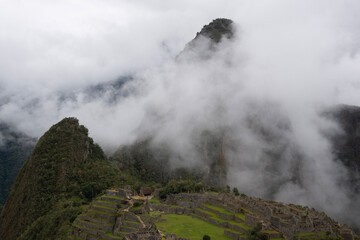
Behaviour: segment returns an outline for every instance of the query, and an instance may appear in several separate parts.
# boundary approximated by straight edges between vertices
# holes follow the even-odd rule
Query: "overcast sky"
[[[246,47],[244,56],[250,59],[249,70],[258,77],[265,79],[271,74],[287,74],[295,71],[302,74],[291,81],[273,81],[274,86],[286,89],[287,85],[296,86],[281,94],[299,94],[297,90],[307,88],[315,95],[326,81],[334,85],[332,89],[336,97],[328,100],[355,104],[359,103],[357,92],[359,88],[359,40],[360,24],[358,18],[359,2],[355,0],[308,1],[251,1],[209,0],[193,1],[189,0],[173,1],[147,0],[115,1],[110,0],[44,1],[39,0],[25,1],[18,0],[12,1],[0,0],[0,96],[4,105],[0,108],[0,118],[6,121],[14,122],[29,134],[39,136],[52,124],[71,113],[57,111],[50,103],[55,93],[62,91],[77,90],[87,85],[109,81],[123,75],[131,74],[161,65],[173,58],[195,34],[205,24],[218,17],[232,18],[242,29],[242,44]],[[329,72],[329,76],[318,81],[308,81],[300,78],[313,79],[318,72],[316,68],[327,67],[331,68],[334,63],[338,64],[336,70]],[[70,111],[86,123],[91,124],[91,120],[81,119],[81,113]],[[36,110],[26,111],[27,106],[33,106],[36,102],[39,105]],[[260,87],[266,91],[266,84]],[[342,81],[341,86],[336,81]]]

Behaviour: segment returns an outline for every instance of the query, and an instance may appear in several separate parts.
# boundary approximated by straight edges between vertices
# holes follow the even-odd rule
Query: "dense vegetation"
[[[156,144],[151,141],[151,138],[137,142],[129,146],[123,146],[118,149],[110,159],[113,164],[126,171],[130,174],[138,177],[141,181],[145,182],[149,185],[160,184],[164,186],[171,180],[191,180],[197,182],[202,182],[207,186],[221,189],[226,186],[226,163],[222,147],[222,134],[209,131],[204,131],[200,134],[196,149],[198,157],[197,162],[200,164],[191,168],[177,167],[171,164],[171,158],[178,158],[178,162],[182,162],[181,156],[178,156],[171,152],[171,149],[164,144]]]
[[[4,204],[7,198],[10,191],[11,187],[14,182],[17,175],[21,167],[28,157],[33,149],[36,143],[35,139],[29,137],[24,134],[14,130],[9,124],[0,123],[0,204]]]
[[[197,193],[202,192],[204,191],[204,187],[203,183],[200,182],[198,183],[194,181],[190,180],[181,180],[175,181],[177,180],[171,180],[165,187],[160,190],[159,195],[160,199],[164,199],[170,194],[176,194],[185,192],[186,193]]]
[[[88,130],[83,126],[78,124],[78,120],[73,118],[67,118],[50,128],[39,141],[29,159],[22,168],[12,188],[9,199],[4,207],[0,222],[0,239],[9,240],[15,239],[21,235],[20,239],[32,239],[36,240],[47,239],[65,239],[66,232],[71,223],[82,210],[81,206],[89,202],[103,190],[112,186],[121,186],[132,183],[132,178],[111,166],[101,148],[88,137]]]
[[[248,239],[251,240],[266,240],[268,239],[267,235],[261,232],[262,228],[262,227],[261,223],[258,223],[257,225],[250,230],[248,232]]]
[[[139,141],[129,146],[122,146],[110,159],[114,165],[134,176],[136,176],[142,181],[147,183],[147,185],[157,185],[155,184],[165,185],[172,179],[185,179],[199,181],[203,178],[204,174],[203,170],[200,168],[186,169],[188,168],[174,168],[169,161],[170,157],[170,150],[164,146],[152,146],[150,138],[143,141]]]

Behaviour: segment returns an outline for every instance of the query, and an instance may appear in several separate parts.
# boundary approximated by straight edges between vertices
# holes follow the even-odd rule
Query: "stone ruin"
[[[165,203],[180,206],[189,209],[194,209],[201,207],[202,203],[209,203],[215,206],[224,208],[230,212],[236,213],[243,212],[245,216],[245,224],[254,228],[259,223],[263,225],[263,230],[273,231],[277,231],[287,239],[302,239],[303,233],[313,233],[318,237],[333,237],[335,240],[337,236],[341,236],[345,240],[353,240],[355,236],[354,232],[345,225],[340,225],[324,213],[309,208],[291,204],[286,204],[270,200],[266,200],[258,198],[254,198],[243,196],[234,196],[230,194],[186,194],[183,193],[175,195],[170,195]],[[168,209],[164,212],[175,212],[179,214],[188,214],[189,210],[172,209]],[[219,218],[231,220],[231,218],[235,219],[235,216],[226,216],[219,214]],[[212,222],[215,224],[221,226],[223,225]],[[199,214],[205,218],[204,214]]]
[[[162,239],[173,240],[186,240],[182,238],[178,238],[175,234],[164,235],[158,231],[155,225],[157,221],[162,221],[161,214],[182,214],[203,220],[224,229],[224,235],[234,240],[245,240],[249,230],[261,223],[262,227],[262,232],[266,234],[269,239],[283,238],[287,240],[294,239],[316,239],[341,236],[345,240],[354,240],[356,235],[347,225],[340,225],[325,214],[309,208],[291,204],[284,204],[279,202],[243,196],[234,196],[230,194],[199,193],[184,193],[169,195],[164,202],[148,201],[148,198],[134,196],[130,189],[108,189],[105,194],[91,203],[89,209],[74,221],[73,228],[68,235],[68,240],[82,239],[91,240],[103,239],[108,240],[122,239],[133,240],[158,240]],[[142,215],[156,210],[160,215],[149,218]]]
[[[153,193],[152,188],[150,187],[142,187],[140,190],[140,196],[151,196]]]

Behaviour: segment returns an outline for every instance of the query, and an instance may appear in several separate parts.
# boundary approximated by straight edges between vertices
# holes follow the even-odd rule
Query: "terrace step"
[[[107,207],[98,205],[93,204],[95,205],[92,205],[92,207],[93,209],[98,211],[103,212],[114,214],[117,212],[117,209]]]
[[[100,211],[93,209],[89,209],[89,211],[82,215],[88,215],[86,216],[100,219],[108,220],[106,221],[110,222],[114,222],[116,217],[114,213],[111,213]],[[82,216],[81,214],[80,216]]]
[[[123,236],[118,236],[108,233],[103,236],[101,237],[105,240],[123,240],[123,239],[125,235]]]
[[[73,225],[73,226],[77,228],[81,231],[81,234],[82,238],[84,233],[85,233],[85,237],[89,234],[91,234],[97,236],[103,236],[105,233],[105,231],[98,229],[87,228],[76,224],[75,222]]]
[[[140,222],[128,221],[122,221],[122,225],[126,227],[130,227],[138,229],[141,225],[141,224]]]
[[[110,232],[112,231],[113,225],[109,225],[99,224],[91,222],[78,219],[76,221],[75,219],[75,224],[77,224],[79,226],[91,229],[103,231]]]
[[[110,201],[98,200],[93,203],[96,205],[112,208],[118,208],[118,205],[122,205],[119,203]]]
[[[101,200],[106,201],[108,201],[121,204],[129,204],[128,200],[124,199],[126,198],[114,196],[109,196],[103,195],[101,198]]]
[[[130,233],[134,232],[138,230],[137,228],[130,227],[121,225],[119,229],[120,232],[126,232]]]
[[[130,234],[130,232],[116,231],[115,230],[114,235],[120,237],[124,237]]]

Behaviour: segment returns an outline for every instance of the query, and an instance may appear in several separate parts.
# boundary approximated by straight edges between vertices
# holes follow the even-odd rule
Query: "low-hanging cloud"
[[[175,1],[171,4],[158,1],[88,1],[45,3],[41,1],[26,2],[26,11],[15,3],[0,2],[0,27],[5,30],[0,33],[0,117],[2,121],[10,122],[29,135],[39,137],[48,127],[66,116],[75,116],[90,129],[90,134],[106,149],[111,150],[145,136],[153,136],[155,141],[169,145],[172,151],[190,163],[196,161],[194,141],[203,130],[221,131],[224,136],[224,149],[229,166],[228,183],[249,194],[312,206],[325,211],[336,218],[354,225],[359,221],[359,195],[352,195],[347,182],[347,169],[334,159],[327,135],[342,131],[337,124],[320,115],[324,109],[337,104],[359,105],[360,71],[360,30],[357,15],[360,5],[357,1],[235,1]],[[227,17],[234,20],[236,33],[233,39],[223,41],[205,59],[190,50],[175,58],[187,42],[202,25],[217,17]],[[208,40],[200,38],[198,45],[206,46]]]

